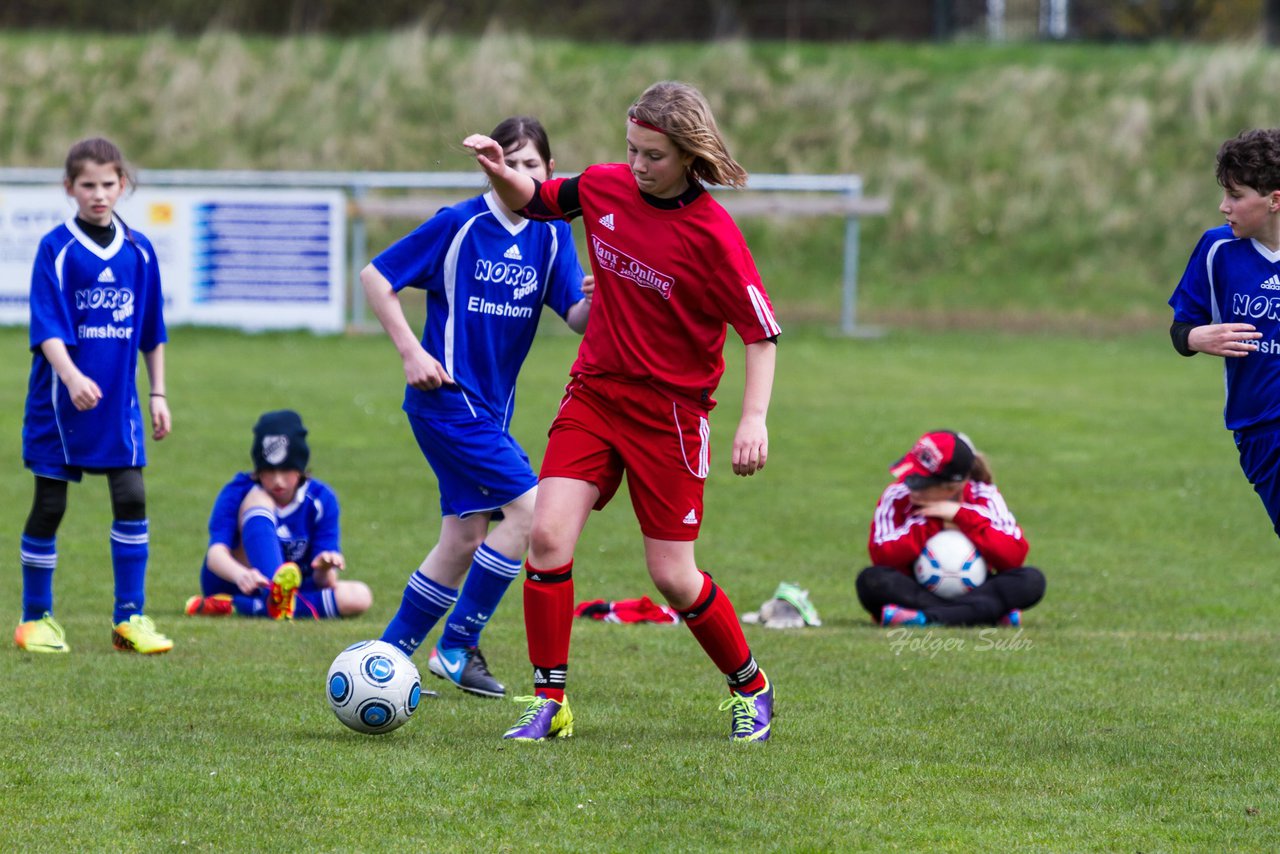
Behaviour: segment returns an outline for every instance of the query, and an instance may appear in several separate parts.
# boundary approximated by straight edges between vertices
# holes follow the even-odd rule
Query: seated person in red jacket
[[[987,461],[962,432],[938,431],[925,434],[890,470],[895,479],[881,495],[870,526],[869,553],[873,565],[860,572],[855,585],[861,603],[880,625],[1021,625],[1022,612],[1040,601],[1047,585],[1042,571],[1024,564],[1029,545],[993,480]],[[955,599],[944,599],[917,583],[913,566],[930,537],[947,528],[957,529],[968,537],[986,562],[989,574],[986,583]]]

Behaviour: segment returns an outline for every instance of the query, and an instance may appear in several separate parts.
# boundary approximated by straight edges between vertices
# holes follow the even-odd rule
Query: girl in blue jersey
[[[592,282],[584,277],[567,222],[529,222],[506,207],[492,191],[442,210],[375,258],[360,274],[369,303],[402,358],[407,385],[403,404],[413,433],[439,484],[442,519],[439,539],[407,583],[400,608],[381,637],[411,656],[440,618],[453,611],[427,665],[433,674],[476,696],[502,697],[506,689],[489,673],[478,638],[520,567],[528,545],[537,481],[527,455],[509,431],[517,374],[530,349],[544,305],[549,306],[580,334],[586,328]],[[534,118],[513,116],[492,131],[510,167],[543,181],[555,169],[545,129]],[[396,294],[407,286],[426,290],[427,316],[421,341],[409,327]]]
[[[64,185],[77,213],[41,240],[31,275],[29,342],[33,354],[23,426],[23,460],[35,477],[35,497],[20,540],[23,585],[21,621],[14,634],[17,646],[30,652],[69,653],[64,630],[53,618],[52,580],[57,560],[56,533],[65,512],[68,482],[79,482],[85,472],[107,476],[113,515],[109,543],[115,580],[112,640],[117,649],[145,654],[164,653],[174,646],[144,614],[144,588],[149,545],[142,467],[146,465],[144,428],[136,383],[137,355],[141,351],[149,379],[148,406],[152,439],[161,440],[170,432],[171,419],[165,395],[164,344],[167,339],[157,258],[150,242],[115,215],[114,207],[134,181],[119,149],[106,139],[94,138],[75,143],[66,157]]]
[[[1276,532],[1280,536],[1280,129],[1249,130],[1223,143],[1217,155],[1216,177],[1224,192],[1218,209],[1227,222],[1203,234],[1169,303],[1175,312],[1171,332],[1174,348],[1187,357],[1199,352],[1223,357],[1226,395],[1224,414],[1226,427],[1233,432],[1243,470],[1267,510]]]
[[[291,620],[297,615],[318,619],[358,615],[372,604],[372,594],[365,583],[339,579],[337,573],[346,567],[340,546],[338,498],[329,485],[308,476],[309,448],[301,416],[290,409],[264,413],[254,426],[251,453],[255,473],[238,473],[218,494],[209,521],[209,545],[201,572],[201,595],[188,598],[185,610],[188,615],[224,616],[232,613]]]

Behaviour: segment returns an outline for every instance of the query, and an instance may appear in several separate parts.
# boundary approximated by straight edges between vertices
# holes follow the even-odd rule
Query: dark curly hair
[[[1280,129],[1255,129],[1244,131],[1234,138],[1224,142],[1218,151],[1216,173],[1218,184],[1227,189],[1234,187],[1250,187],[1262,195],[1280,189]]]

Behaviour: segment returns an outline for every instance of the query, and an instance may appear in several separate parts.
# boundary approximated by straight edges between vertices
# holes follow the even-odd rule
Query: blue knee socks
[[[454,608],[446,624],[440,642],[441,648],[452,649],[479,646],[479,635],[491,618],[507,589],[523,568],[520,560],[505,557],[484,543],[476,551]]]

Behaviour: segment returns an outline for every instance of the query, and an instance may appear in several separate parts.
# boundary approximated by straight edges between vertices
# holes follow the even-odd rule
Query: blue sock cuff
[[[149,540],[149,524],[147,519],[141,520],[114,520],[111,527],[111,539],[126,545],[146,545]]]
[[[23,567],[33,567],[45,569],[54,569],[57,559],[56,538],[36,538],[23,535],[21,539],[20,554],[20,561]]]
[[[408,581],[405,591],[405,599],[424,612],[437,616],[444,615],[458,599],[458,590],[447,587],[429,578],[420,571],[415,571]]]
[[[480,568],[509,580],[516,578],[523,566],[521,559],[517,558],[510,558],[496,551],[483,542],[474,553],[472,566]]]

